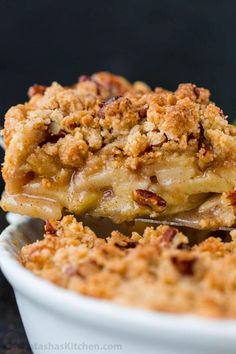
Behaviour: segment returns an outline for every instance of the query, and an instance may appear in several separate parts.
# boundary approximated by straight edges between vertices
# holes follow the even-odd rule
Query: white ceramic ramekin
[[[40,354],[51,353],[99,353],[103,352],[129,354],[159,353],[164,354],[223,354],[236,352],[236,321],[226,320],[212,320],[188,316],[170,315],[137,309],[122,307],[109,302],[86,297],[60,288],[35,276],[21,266],[17,260],[17,256],[20,248],[23,244],[35,240],[42,232],[39,221],[27,219],[23,222],[20,218],[18,224],[7,227],[0,237],[0,263],[2,271],[14,289],[17,302],[31,347],[34,353]]]

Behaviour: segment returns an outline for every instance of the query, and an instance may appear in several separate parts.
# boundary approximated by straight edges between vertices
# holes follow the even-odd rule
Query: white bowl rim
[[[236,320],[211,319],[188,315],[169,314],[121,306],[108,301],[87,297],[59,287],[36,276],[21,265],[9,249],[5,241],[10,239],[11,234],[17,230],[17,225],[9,225],[2,233],[0,237],[0,265],[3,273],[14,289],[30,300],[35,302],[61,316],[62,315],[74,320],[78,320],[118,332],[129,335],[134,335],[138,338],[152,340],[156,341],[158,333],[158,338],[181,341],[184,335],[186,340],[196,341],[211,342],[214,340],[214,344],[221,343],[228,340],[235,342],[236,334]],[[28,220],[22,223],[27,224]]]

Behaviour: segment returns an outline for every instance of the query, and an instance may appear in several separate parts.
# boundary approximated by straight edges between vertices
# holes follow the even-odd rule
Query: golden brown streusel
[[[133,158],[137,157],[144,163],[142,154],[148,149],[146,160],[150,159],[149,154],[157,148],[161,150],[172,149],[184,150],[188,149],[198,151],[206,140],[213,151],[213,158],[216,159],[220,156],[235,158],[230,152],[236,145],[235,140],[236,128],[228,124],[226,117],[221,110],[209,101],[209,91],[192,84],[180,84],[176,91],[172,92],[159,88],[153,91],[143,83],[130,84],[123,78],[107,73],[98,73],[91,76],[82,76],[78,83],[71,87],[64,87],[55,82],[50,87],[35,85],[30,90],[30,101],[24,104],[13,107],[7,112],[4,131],[4,136],[7,149],[7,154],[3,172],[6,179],[14,173],[24,155],[25,165],[21,172],[26,173],[30,168],[30,164],[26,162],[35,147],[53,144],[58,147],[53,152],[63,166],[79,165],[81,161],[81,150],[88,157],[112,142],[117,142],[124,158],[129,156]],[[59,153],[63,146],[74,145],[74,139],[79,136],[78,140],[85,145],[75,149],[73,155],[70,149],[66,149],[63,154]],[[34,136],[30,140],[26,133],[19,138],[19,133],[31,128],[32,134],[38,130],[43,132],[37,140]],[[11,153],[10,144],[16,148],[14,159]]]
[[[181,313],[191,313],[204,316],[223,317],[236,317],[236,231],[231,232],[232,241],[223,243],[220,238],[210,237],[198,245],[190,247],[188,243],[188,238],[176,229],[168,226],[160,226],[155,229],[147,226],[142,236],[134,231],[130,238],[114,230],[108,238],[102,239],[96,236],[89,228],[85,227],[72,216],[66,216],[59,222],[46,222],[44,239],[23,247],[21,251],[21,261],[24,266],[35,274],[60,286],[86,295],[109,300],[125,305],[141,307],[157,311]]]

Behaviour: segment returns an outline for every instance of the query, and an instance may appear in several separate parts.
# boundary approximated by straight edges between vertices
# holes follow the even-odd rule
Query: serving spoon
[[[160,220],[149,218],[136,218],[135,220],[136,222],[140,222],[148,224],[157,225],[166,225],[178,227],[187,227],[191,229],[200,230],[205,230],[203,229],[202,229],[197,221],[192,221],[184,220],[180,218],[176,217],[176,218],[169,220]],[[205,231],[227,231],[227,232],[231,231],[235,229],[234,227],[220,227],[216,229],[208,229]]]

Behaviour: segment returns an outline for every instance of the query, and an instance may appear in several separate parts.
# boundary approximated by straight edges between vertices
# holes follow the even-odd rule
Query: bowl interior
[[[235,342],[236,334],[236,320],[218,320],[208,319],[187,315],[166,314],[145,310],[120,306],[108,301],[91,298],[58,287],[36,276],[24,268],[18,261],[19,252],[22,246],[41,238],[43,234],[43,222],[35,219],[29,219],[7,227],[0,237],[0,264],[3,272],[15,291],[19,292],[32,301],[41,306],[47,307],[49,311],[53,311],[59,313],[68,318],[78,321],[82,320],[92,324],[111,330],[111,329],[142,338],[157,340],[157,334],[167,340],[193,340],[197,343],[200,338],[208,343],[227,341],[231,344]]]

